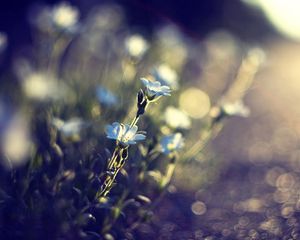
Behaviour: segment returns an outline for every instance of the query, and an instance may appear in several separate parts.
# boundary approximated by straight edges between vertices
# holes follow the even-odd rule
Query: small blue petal
[[[117,105],[118,101],[118,99],[112,92],[105,88],[98,86],[96,90],[96,94],[99,101],[101,103],[107,106],[112,106]]]

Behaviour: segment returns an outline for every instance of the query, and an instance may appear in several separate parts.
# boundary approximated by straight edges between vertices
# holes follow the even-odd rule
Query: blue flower
[[[52,121],[52,124],[60,131],[63,136],[69,139],[78,140],[80,140],[80,133],[83,128],[87,126],[87,125],[83,120],[76,118],[71,119],[67,121],[64,121],[58,118],[54,118]]]
[[[177,151],[181,149],[184,145],[184,140],[181,133],[176,133],[174,134],[173,134],[163,137],[160,142],[160,151],[165,154],[167,155],[175,151]]]
[[[171,90],[169,86],[162,86],[160,82],[158,81],[151,81],[145,78],[141,78],[141,80],[143,83],[145,87],[145,92],[146,96],[149,101],[154,101],[156,100],[162,96],[170,96]]]
[[[136,141],[141,141],[145,139],[146,137],[145,135],[139,132],[138,133],[138,128],[136,125],[132,126],[125,124],[114,122],[113,124],[109,125],[106,126],[106,130],[105,131],[107,135],[107,138],[111,139],[115,139],[117,142],[121,144],[121,146],[127,147],[128,145],[135,144],[138,142]]]
[[[98,88],[97,86],[96,93],[97,97],[100,103],[105,104],[103,105],[110,106],[117,105],[118,101],[117,97],[110,91],[108,89],[99,86]]]
[[[178,88],[178,77],[176,72],[167,65],[166,64],[162,64],[152,70],[151,74],[154,78],[154,79],[158,81],[162,84],[169,86],[174,90]]]

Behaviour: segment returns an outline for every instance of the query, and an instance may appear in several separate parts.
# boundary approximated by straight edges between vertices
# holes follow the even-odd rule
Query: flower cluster
[[[142,81],[144,84],[146,90],[140,90],[137,95],[137,107],[138,107],[136,115],[131,124],[126,124],[115,122],[111,125],[107,125],[105,131],[107,135],[107,138],[116,140],[116,147],[112,157],[109,160],[106,172],[108,173],[105,177],[102,185],[99,191],[97,192],[96,197],[99,200],[107,195],[112,187],[112,185],[116,178],[118,173],[122,168],[128,156],[128,149],[129,145],[133,145],[140,141],[145,140],[145,132],[138,131],[138,126],[136,125],[141,115],[143,115],[146,109],[147,105],[151,102],[158,100],[162,96],[170,96],[171,89],[167,86],[161,86],[160,82],[156,81],[152,82],[142,77]],[[175,141],[173,147],[169,147],[171,143],[169,143],[168,151],[172,152],[179,148],[180,144]]]
[[[215,172],[216,164],[211,158],[204,159],[204,155],[211,152],[202,150],[224,125],[222,120],[234,116],[248,116],[250,110],[240,101],[230,103],[218,100],[233,98],[217,95],[223,91],[214,87],[218,76],[224,76],[224,71],[212,74],[214,54],[221,55],[219,50],[211,50],[216,44],[204,44],[202,49],[189,48],[181,34],[173,27],[163,28],[146,40],[140,33],[124,36],[126,23],[125,15],[120,6],[114,5],[96,6],[89,11],[87,2],[82,19],[78,8],[67,1],[48,6],[36,5],[29,14],[32,25],[33,40],[28,53],[13,60],[14,66],[7,66],[10,71],[2,75],[4,89],[0,98],[0,181],[0,239],[43,239],[46,232],[49,239],[154,239],[151,225],[147,223],[164,192],[179,190],[184,181],[176,177],[192,178],[191,185],[200,177],[206,181]],[[8,44],[11,49],[14,43],[9,41],[5,33],[0,32],[0,64],[5,62]],[[207,48],[210,62],[199,61],[199,54],[186,54]],[[191,85],[201,78],[197,75],[199,64],[203,73],[204,84]],[[10,80],[13,75],[19,77],[17,86]],[[221,103],[211,109],[213,102]],[[147,230],[150,237],[141,235]],[[179,173],[173,178],[175,167]],[[205,78],[214,76],[213,82]],[[173,98],[166,98],[174,91]],[[201,162],[201,169],[194,168]],[[188,83],[178,81],[185,78]],[[253,66],[253,61],[246,70]],[[244,91],[240,90],[238,98]],[[200,86],[205,86],[205,91]]]

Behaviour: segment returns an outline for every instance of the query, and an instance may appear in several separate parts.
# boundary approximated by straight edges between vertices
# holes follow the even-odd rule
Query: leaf
[[[152,170],[154,171],[149,171],[147,172],[147,176],[148,176],[154,180],[155,182],[159,183],[161,181],[162,177],[162,176],[161,172],[157,170]]]
[[[143,157],[146,157],[147,156],[147,152],[148,152],[146,147],[144,145],[140,144],[138,146],[140,152]]]
[[[137,200],[142,203],[146,204],[150,204],[151,203],[151,199],[143,195],[137,195],[136,197],[136,201]]]

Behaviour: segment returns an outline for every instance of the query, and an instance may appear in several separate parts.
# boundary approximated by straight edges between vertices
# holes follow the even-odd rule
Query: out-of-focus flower
[[[24,116],[17,114],[11,121],[7,126],[3,133],[1,137],[1,149],[7,161],[2,163],[9,168],[24,164],[28,157],[30,152],[31,142],[28,123]]]
[[[154,101],[158,99],[162,96],[170,96],[171,90],[169,86],[162,86],[160,82],[156,81],[151,81],[145,78],[141,78],[141,80],[143,83],[145,87],[145,93],[149,101]]]
[[[221,107],[223,112],[227,115],[230,116],[235,116],[248,117],[250,114],[250,110],[247,106],[246,107],[242,101],[235,101],[237,102],[224,104]]]
[[[71,29],[75,27],[78,22],[79,14],[79,13],[78,9],[66,2],[62,2],[57,5],[54,6],[52,10],[52,21],[55,26],[62,29]]]
[[[30,16],[30,20],[40,31],[45,32],[54,32],[64,30],[62,31],[72,32],[76,31],[78,25],[79,13],[78,9],[66,2],[62,2],[51,7],[49,6],[40,6],[35,9],[32,9]]]
[[[62,82],[58,82],[55,78],[44,72],[30,72],[25,76],[21,76],[23,77],[22,82],[23,89],[26,95],[30,98],[37,100],[55,100],[63,98],[69,94],[65,86]]]
[[[176,69],[180,69],[184,64],[186,61],[188,55],[188,51],[186,46],[185,39],[181,32],[176,26],[172,25],[166,25],[156,32],[156,37],[157,41],[155,45],[157,45],[159,49],[160,59],[162,59],[162,61],[167,63],[172,67]]]
[[[84,121],[80,120],[82,119],[74,118],[67,121],[64,121],[58,118],[54,118],[52,122],[53,124],[63,136],[63,137],[76,141],[76,140],[80,140],[80,133],[82,129],[85,125]]]
[[[127,51],[129,55],[135,58],[141,58],[147,50],[149,48],[149,44],[148,43],[142,36],[136,34],[126,38],[125,42],[125,46]]]
[[[96,94],[99,101],[101,103],[107,106],[117,105],[116,104],[118,103],[118,99],[117,96],[112,93],[112,92],[105,88],[100,86],[98,86],[96,90]]]
[[[155,79],[155,80],[160,82],[161,84],[169,86],[173,89],[177,89],[178,87],[178,78],[177,73],[166,64],[162,64],[155,68],[154,68],[151,74]]]
[[[6,49],[7,45],[7,38],[6,34],[5,34],[1,32],[0,33],[0,53],[1,53]]]
[[[165,120],[168,125],[173,128],[178,128],[187,129],[191,127],[191,121],[187,114],[179,109],[171,106],[166,109],[164,117],[165,117]]]
[[[26,77],[22,83],[23,84],[23,88],[27,96],[35,99],[39,99],[52,98],[56,95],[51,95],[56,92],[56,87],[52,79],[49,79],[46,74],[38,72],[33,72]]]
[[[167,155],[175,151],[177,151],[184,147],[184,138],[183,138],[181,133],[176,133],[164,137],[161,139],[159,147],[161,152]]]
[[[217,107],[213,107],[210,112],[210,116],[214,118],[219,119],[225,116],[234,116],[247,117],[250,115],[250,111],[248,107],[246,107],[242,101],[237,101],[233,103],[224,103],[220,105],[222,106]]]
[[[136,141],[141,141],[145,139],[146,137],[145,135],[139,132],[138,133],[138,128],[136,125],[132,126],[125,124],[115,122],[111,125],[106,125],[106,130],[107,138],[111,139],[115,139],[117,142],[121,144],[121,146],[127,147],[128,145],[135,144],[138,142]]]

